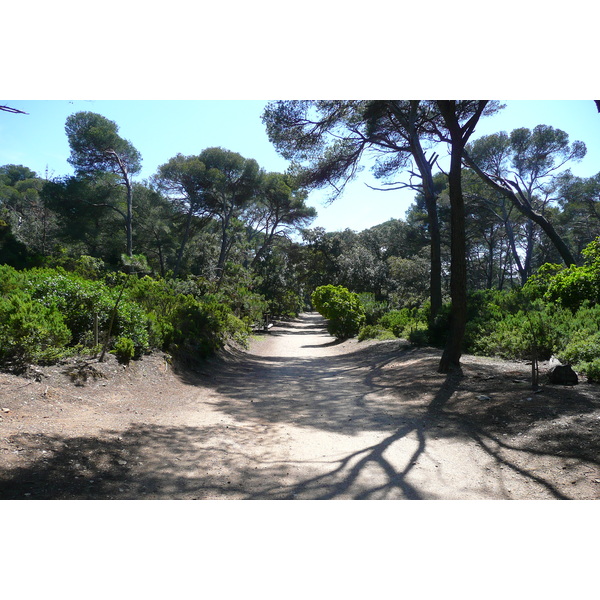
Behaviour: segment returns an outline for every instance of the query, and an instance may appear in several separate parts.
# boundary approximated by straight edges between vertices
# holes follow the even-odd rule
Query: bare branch
[[[16,114],[30,114],[24,111],[3,105],[0,105],[0,110],[11,113]]]

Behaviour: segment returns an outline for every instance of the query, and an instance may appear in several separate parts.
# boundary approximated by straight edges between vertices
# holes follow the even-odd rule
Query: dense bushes
[[[463,350],[468,353],[502,357],[507,359],[544,360],[554,355],[593,381],[600,381],[600,241],[595,241],[584,250],[585,264],[579,267],[546,264],[523,287],[504,291],[486,290],[469,293],[467,324]],[[371,338],[384,339],[390,331],[394,336],[405,338],[418,345],[443,346],[448,330],[449,306],[444,306],[432,324],[429,320],[426,303],[421,309],[392,310],[380,316],[376,323],[363,327],[359,335],[360,340]]]
[[[50,362],[61,356],[62,351],[71,340],[71,333],[65,323],[61,314],[54,305],[47,307],[40,303],[32,300],[22,293],[18,293],[5,298],[0,298],[0,363],[19,365],[26,363],[39,363]]]
[[[346,339],[357,335],[365,321],[365,312],[358,296],[343,286],[326,285],[318,287],[311,296],[312,303],[318,312],[328,320],[327,327],[329,333],[339,339]]]
[[[37,268],[20,272],[4,264],[0,269],[0,364],[14,364],[51,362],[74,353],[97,353],[105,342],[120,361],[126,362],[154,348],[163,349],[186,358],[207,356],[232,339],[245,345],[250,330],[249,325],[261,301],[243,290],[237,296],[239,313],[247,309],[251,314],[236,316],[223,297],[201,293],[201,286],[192,281],[186,286],[186,294],[177,289],[181,285],[145,277],[141,278],[115,273],[102,280],[92,280],[64,269]]]

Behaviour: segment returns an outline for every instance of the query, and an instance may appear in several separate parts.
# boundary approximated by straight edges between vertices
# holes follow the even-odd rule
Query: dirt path
[[[465,357],[463,374],[447,377],[435,373],[440,352],[413,348],[403,341],[359,343],[353,339],[339,344],[326,333],[322,318],[308,313],[255,340],[248,352],[234,351],[206,365],[202,373],[174,372],[162,356],[147,357],[125,369],[113,361],[78,372],[82,379],[74,384],[60,367],[41,369],[36,381],[0,374],[0,498],[300,499],[600,499],[600,388],[586,383],[572,388],[550,386],[533,395],[527,384],[528,365]]]

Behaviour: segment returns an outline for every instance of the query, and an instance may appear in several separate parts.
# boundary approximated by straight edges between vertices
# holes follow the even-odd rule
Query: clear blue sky
[[[143,156],[143,170],[138,179],[149,178],[159,166],[178,153],[197,154],[209,146],[220,146],[257,160],[260,166],[269,171],[284,171],[289,164],[277,154],[267,138],[261,117],[266,101],[254,100],[185,100],[181,101],[135,100],[100,101],[68,100],[0,100],[0,104],[26,111],[27,115],[12,114],[0,111],[0,164],[23,164],[44,177],[47,168],[50,177],[71,174],[72,170],[67,161],[69,150],[64,128],[67,115],[84,110],[96,112],[116,122],[123,137],[130,140]],[[592,101],[517,101],[511,100],[498,115],[480,121],[473,139],[485,134],[545,124],[562,129],[568,133],[571,141],[578,140],[585,142],[588,151],[585,160],[572,166],[572,171],[579,176],[592,176],[600,171],[600,115]],[[414,197],[411,191],[394,191],[384,192],[371,190],[364,184],[381,185],[370,177],[367,166],[360,178],[348,188],[342,197],[329,206],[324,205],[325,192],[314,192],[308,199],[320,214],[312,226],[321,226],[330,231],[348,228],[359,231],[392,218],[402,218]]]

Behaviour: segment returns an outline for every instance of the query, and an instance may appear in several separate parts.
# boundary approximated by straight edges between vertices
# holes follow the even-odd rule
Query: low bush
[[[341,286],[326,285],[318,287],[312,295],[311,300],[314,306],[320,314],[328,320],[327,329],[330,334],[339,339],[345,339],[356,336],[365,322],[364,309],[359,299],[358,295]]]
[[[381,316],[378,323],[380,326],[393,332],[396,337],[403,337],[404,333],[410,322],[414,320],[414,317],[411,310],[412,309],[405,308],[398,310],[393,310]]]
[[[592,361],[580,363],[577,367],[576,370],[586,375],[586,376],[590,382],[600,383],[600,358],[597,358]]]
[[[112,351],[111,352],[115,354],[119,362],[126,364],[130,362],[134,358],[135,352],[135,347],[134,343],[131,339],[124,337],[120,337],[116,342]]]
[[[5,298],[0,298],[0,362],[14,364],[51,362],[64,355],[66,346],[71,341],[71,333],[64,322],[62,315],[54,305],[47,307],[40,303],[32,300],[22,293],[17,293]]]
[[[374,294],[370,293],[359,293],[358,297],[363,307],[365,314],[365,321],[366,325],[376,325],[384,314],[388,311],[388,302],[377,301]]]
[[[580,331],[573,334],[564,347],[558,352],[557,356],[562,361],[574,365],[578,365],[582,363],[588,363],[592,362],[596,359],[600,358],[600,331],[593,334],[584,331]]]
[[[360,330],[358,334],[358,342],[363,341],[369,339],[386,340],[393,339],[397,339],[393,332],[388,329],[386,329],[379,325],[364,325]]]

